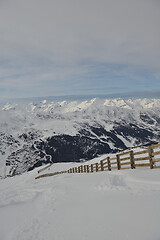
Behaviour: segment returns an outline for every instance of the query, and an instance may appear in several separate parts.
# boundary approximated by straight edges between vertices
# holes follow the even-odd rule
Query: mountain
[[[130,147],[158,142],[160,141],[160,99],[92,99],[85,101],[74,101],[48,102],[45,100],[37,103],[21,104],[8,104],[1,106],[0,113],[0,168],[4,169],[5,164],[7,173],[14,174],[18,174],[32,169],[46,163],[55,162],[75,162],[83,160],[88,160],[103,154],[111,153],[123,150]]]

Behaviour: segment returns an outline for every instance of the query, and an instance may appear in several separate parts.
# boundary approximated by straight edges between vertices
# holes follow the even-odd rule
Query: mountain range
[[[5,168],[6,174],[13,175],[28,171],[47,163],[56,162],[77,162],[92,159],[103,154],[113,153],[137,146],[146,145],[160,141],[160,99],[100,99],[94,98],[94,99],[83,101],[48,101],[44,100],[40,102],[34,102],[23,104],[6,104],[0,107],[0,113],[0,176]]]

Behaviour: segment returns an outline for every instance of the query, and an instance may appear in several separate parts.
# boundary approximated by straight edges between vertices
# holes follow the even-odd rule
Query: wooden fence
[[[53,163],[50,163],[50,164],[39,170],[38,169],[38,173],[39,173],[45,170],[53,165]]]
[[[120,170],[125,169],[135,169],[138,167],[147,167],[151,169],[160,168],[160,144],[155,144],[157,145],[151,145],[147,148],[145,150],[137,151],[136,150],[126,151],[116,154],[115,157],[111,157],[111,159],[109,156],[105,158],[99,162],[89,165],[85,164],[86,165],[81,165],[77,167],[71,168],[69,170],[65,171],[51,173],[47,173],[39,176],[34,179],[37,179],[50,176],[54,176],[59,174],[68,173],[88,173],[104,171],[110,171],[116,169]],[[48,168],[50,165],[38,171],[40,172]]]
[[[81,165],[77,167],[71,168],[66,172],[71,173],[88,173],[104,171],[110,171],[114,169],[122,170],[123,169],[134,169],[138,167],[149,167],[150,169],[159,168],[160,168],[160,144],[155,144],[157,145],[152,145],[147,148],[147,149],[140,151],[137,152],[136,149],[134,152],[133,150],[120,153],[113,157],[112,158],[108,157],[105,158],[99,162],[89,165]]]
[[[61,172],[47,173],[36,177],[35,179],[37,179],[45,177],[54,176],[60,174],[67,173],[67,171],[61,171]]]

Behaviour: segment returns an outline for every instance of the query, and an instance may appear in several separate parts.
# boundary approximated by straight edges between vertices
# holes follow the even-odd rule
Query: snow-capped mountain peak
[[[99,99],[94,99],[83,101],[57,101],[53,102],[45,100],[37,103],[21,104],[7,104],[0,109],[0,130],[0,154],[3,156],[0,165],[4,167],[4,161],[6,161],[10,168],[15,167],[20,171],[24,171],[36,165],[41,164],[46,161],[78,161],[81,159],[89,159],[97,156],[101,154],[112,152],[134,146],[154,142],[158,142],[160,138],[160,100],[158,99]]]

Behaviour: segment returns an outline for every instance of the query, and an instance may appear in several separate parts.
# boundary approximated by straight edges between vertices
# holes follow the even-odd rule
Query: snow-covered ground
[[[109,172],[70,174],[67,173],[50,177],[34,180],[37,175],[37,169],[27,173],[17,176],[0,180],[0,240],[98,240],[123,240],[127,239],[132,240],[160,240],[160,229],[159,225],[160,217],[160,169],[146,169],[140,168],[135,170],[117,170]],[[77,165],[76,163],[60,163],[53,165],[42,173],[66,170]]]

